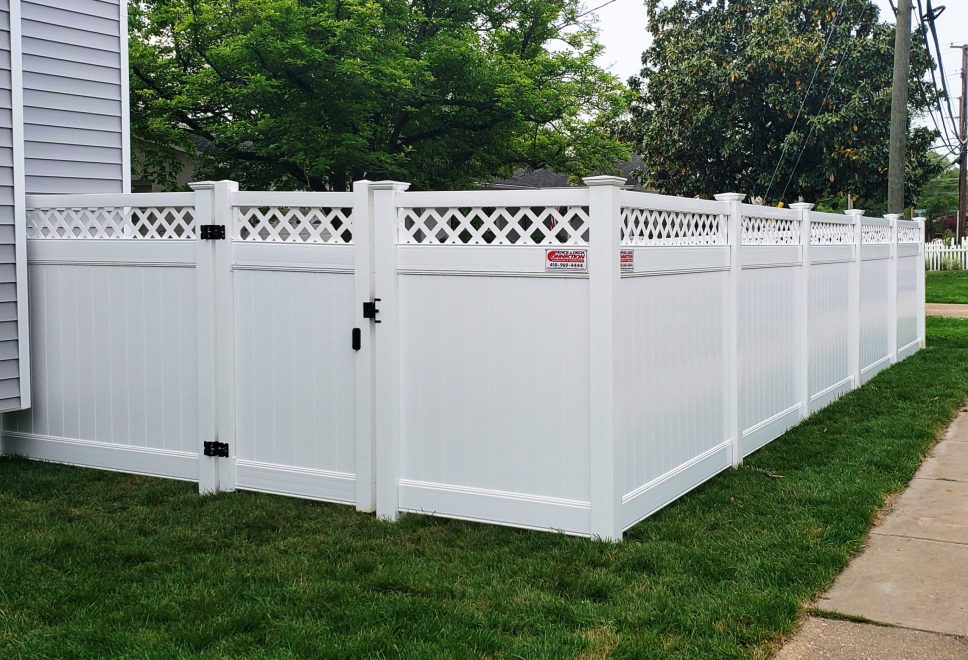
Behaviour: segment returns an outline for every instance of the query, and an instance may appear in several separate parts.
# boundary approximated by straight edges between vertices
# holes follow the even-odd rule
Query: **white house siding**
[[[122,20],[121,0],[21,0],[23,48],[24,126],[26,193],[69,193],[124,192],[127,185],[126,104],[126,25]]]
[[[9,0],[0,0],[0,411],[15,410],[21,407],[18,327],[15,219],[14,160],[13,143],[14,139],[13,120],[10,15]]]
[[[26,267],[22,220],[24,194],[38,193],[120,193],[128,190],[127,71],[125,0],[0,0],[0,412],[30,406],[30,391],[26,303]]]

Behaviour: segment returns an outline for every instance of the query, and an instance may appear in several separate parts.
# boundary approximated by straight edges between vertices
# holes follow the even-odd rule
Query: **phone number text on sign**
[[[548,249],[546,253],[545,270],[556,272],[587,272],[587,249]]]
[[[620,269],[622,273],[632,273],[635,271],[634,254],[634,250],[620,250]]]

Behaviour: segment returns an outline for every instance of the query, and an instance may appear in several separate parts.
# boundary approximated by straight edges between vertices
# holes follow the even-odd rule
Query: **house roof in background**
[[[569,186],[569,176],[547,168],[532,170],[519,168],[512,177],[493,180],[490,187],[497,189],[521,189],[544,188],[557,188]],[[617,163],[616,168],[621,176],[625,176],[628,187],[638,187],[638,182],[632,175],[633,171],[642,167],[644,162],[641,156],[635,154],[631,159]]]

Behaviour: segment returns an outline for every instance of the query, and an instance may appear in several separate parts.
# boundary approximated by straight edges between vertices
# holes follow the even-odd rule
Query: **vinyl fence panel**
[[[234,182],[203,182],[180,194],[29,196],[28,214],[34,407],[5,419],[2,451],[74,464],[199,481],[200,493],[246,489],[355,505],[390,521],[406,511],[620,540],[625,530],[782,434],[786,429],[924,345],[923,222],[814,212],[808,203],[787,210],[744,204],[738,193],[708,201],[624,191],[615,177],[591,177],[584,188],[519,191],[411,192],[400,182],[357,182],[352,193],[239,192]]]
[[[589,286],[587,275],[545,272],[546,248],[535,244],[558,245],[554,232],[562,223],[565,243],[577,245],[587,228],[587,198],[565,207],[536,206],[531,192],[504,192],[499,200],[465,193],[398,193],[397,217],[376,219],[396,226],[399,246],[396,268],[399,317],[395,328],[385,322],[376,333],[399,333],[399,509],[421,511],[478,520],[511,522],[522,526],[587,531],[589,527]]]
[[[920,253],[922,245],[921,229],[917,222],[900,220],[898,224],[897,259],[897,349],[899,356],[906,356],[917,349],[920,337],[919,314],[923,314],[924,308],[920,292],[924,279],[924,259]]]
[[[728,301],[730,250],[727,240],[727,203],[691,201],[692,209],[669,208],[669,199],[640,193],[622,193],[622,247],[626,256],[621,278],[618,321],[619,353],[616,387],[620,420],[618,430],[622,452],[623,529],[669,502],[684,491],[730,465],[730,439],[724,424],[728,402],[724,385],[727,374],[727,351],[723,331],[729,309]]]
[[[741,249],[742,273],[739,284],[739,354],[740,420],[743,438],[740,444],[740,455],[745,456],[777,436],[798,421],[800,416],[799,363],[797,359],[798,326],[801,322],[798,299],[801,262],[799,213],[795,210],[775,209],[743,205],[741,209]]]
[[[32,408],[6,417],[3,451],[122,471],[197,480],[197,437],[195,421],[198,415],[196,316],[195,224],[191,193],[144,199],[139,196],[121,196],[111,199],[116,206],[96,208],[73,196],[32,198],[31,204],[45,207],[28,211],[30,304],[30,319],[35,345],[32,350],[35,395]],[[177,226],[182,234],[170,240],[157,239]]]
[[[892,358],[890,350],[890,329],[891,295],[897,295],[884,285],[890,281],[892,264],[891,255],[891,231],[890,220],[870,218],[863,221],[862,230],[860,289],[860,318],[861,330],[860,353],[861,381],[865,382],[882,369],[890,365]]]

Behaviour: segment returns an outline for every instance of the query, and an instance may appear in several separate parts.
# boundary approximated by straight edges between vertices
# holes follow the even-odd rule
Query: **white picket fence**
[[[28,197],[33,408],[4,420],[3,451],[66,463],[198,481],[202,493],[246,489],[351,504],[390,520],[406,511],[615,539],[634,524],[772,440],[803,418],[924,345],[923,223],[876,218],[747,205],[731,193],[709,202],[625,191],[620,178],[594,177],[585,188],[518,191],[407,192],[407,184],[358,182],[351,193],[239,192],[231,181],[194,184],[194,193]],[[228,240],[209,240],[223,227]]]
[[[925,246],[926,266],[927,270],[932,271],[936,271],[948,269],[964,270],[968,268],[968,243],[949,245],[930,243]],[[951,267],[956,265],[956,269]]]

